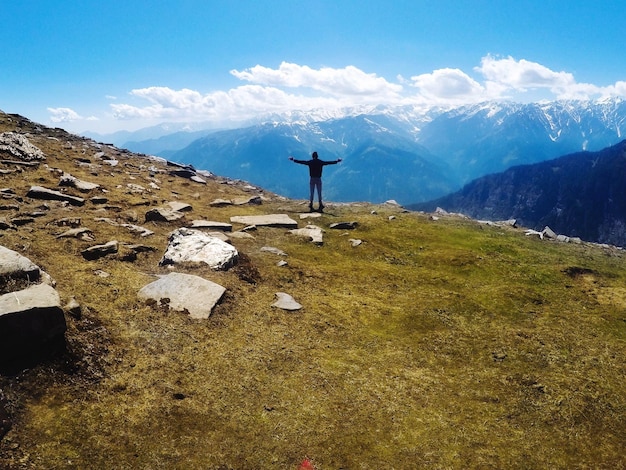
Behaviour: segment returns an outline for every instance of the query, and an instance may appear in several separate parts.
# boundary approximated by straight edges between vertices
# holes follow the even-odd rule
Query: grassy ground
[[[24,254],[54,277],[64,303],[74,296],[84,308],[79,319],[68,314],[68,355],[13,377],[0,377],[0,389],[15,424],[0,444],[0,468],[294,469],[307,457],[317,469],[500,468],[625,468],[626,439],[626,281],[624,252],[616,249],[541,241],[518,230],[492,227],[457,218],[429,219],[427,215],[365,205],[331,205],[317,224],[327,230],[322,248],[277,229],[260,228],[251,240],[233,241],[245,258],[237,269],[219,273],[200,266],[183,266],[175,270],[203,276],[228,288],[226,297],[207,321],[192,320],[183,314],[150,307],[137,300],[136,291],[168,269],[157,267],[169,232],[181,224],[143,224],[143,214],[151,207],[174,198],[194,205],[188,219],[228,220],[233,215],[286,212],[296,219],[305,204],[269,195],[261,206],[211,208],[210,200],[246,195],[244,186],[215,179],[205,186],[160,173],[155,176],[161,189],[140,195],[127,194],[126,183],[148,185],[150,177],[137,158],[123,157],[118,168],[84,168],[76,159],[93,159],[93,151],[59,131],[53,140],[22,123],[21,128],[47,154],[47,164],[107,188],[110,208],[103,212],[92,205],[68,209],[52,203],[47,215],[14,231],[0,232],[0,244]],[[54,238],[61,230],[51,222],[78,214],[95,235],[97,244],[113,240],[151,245],[156,250],[128,263],[115,256],[88,262],[79,254],[90,242]],[[0,177],[0,187],[10,187],[23,196],[32,183],[55,188],[59,175],[43,166]],[[94,220],[100,216],[134,219],[156,233],[142,240],[126,230]],[[305,307],[296,313],[271,308],[276,292],[287,292]],[[260,250],[273,245],[288,253],[288,267],[277,267],[278,256]],[[331,230],[329,224],[339,221],[358,221],[355,231]],[[16,121],[4,116],[0,131],[16,128]],[[365,242],[354,249],[347,239],[359,238]],[[111,275],[105,278],[95,274],[99,269]],[[33,208],[42,202],[23,200]]]

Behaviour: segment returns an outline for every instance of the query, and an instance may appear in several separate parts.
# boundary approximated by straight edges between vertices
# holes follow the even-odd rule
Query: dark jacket
[[[294,159],[293,162],[306,165],[309,167],[309,173],[311,178],[321,178],[323,166],[327,165],[336,164],[340,161],[339,160],[333,161],[325,161],[318,159],[304,160],[300,160]]]

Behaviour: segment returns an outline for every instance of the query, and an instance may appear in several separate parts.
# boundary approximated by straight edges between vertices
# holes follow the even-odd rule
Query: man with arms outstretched
[[[316,187],[317,189],[319,207],[318,211],[322,212],[324,207],[322,200],[322,181],[321,179],[323,166],[327,165],[336,164],[342,161],[342,159],[338,159],[334,161],[324,161],[319,159],[317,152],[312,152],[312,160],[299,160],[295,159],[291,156],[288,158],[293,162],[309,166],[310,182],[310,202],[309,207],[310,211],[314,210],[313,206],[314,194]]]

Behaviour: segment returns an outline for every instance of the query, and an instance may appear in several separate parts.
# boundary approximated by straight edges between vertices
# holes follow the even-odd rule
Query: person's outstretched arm
[[[327,165],[336,164],[342,161],[342,159],[340,158],[334,161],[322,161],[323,165]]]
[[[306,164],[307,162],[306,160],[302,160],[294,159],[294,157],[292,156],[290,156],[289,159],[290,160],[296,163],[302,164]]]

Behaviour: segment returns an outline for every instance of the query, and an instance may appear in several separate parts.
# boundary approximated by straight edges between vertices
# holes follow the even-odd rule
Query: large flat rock
[[[169,300],[165,302],[172,310],[189,312],[190,317],[196,319],[205,319],[209,317],[214,307],[225,293],[226,289],[218,284],[197,276],[180,273],[171,273],[145,286],[138,293],[139,298],[145,300],[152,299],[160,304],[164,298]]]
[[[289,217],[287,214],[265,214],[267,215],[245,216],[234,216],[229,219],[233,223],[238,223],[246,225],[250,225],[272,227],[294,229],[298,227],[297,222]]]

